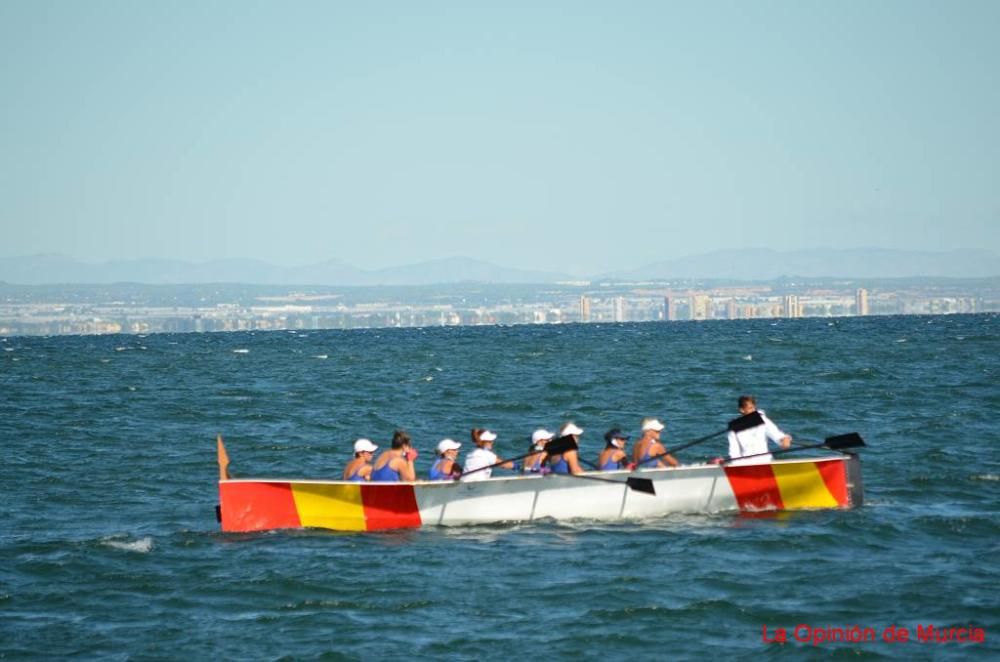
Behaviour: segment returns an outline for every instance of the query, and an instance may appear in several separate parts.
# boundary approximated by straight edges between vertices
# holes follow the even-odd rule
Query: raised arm
[[[792,440],[791,436],[786,434],[776,426],[776,424],[767,417],[762,414],[762,417],[764,421],[765,431],[768,438],[772,441],[779,444],[784,448],[788,448],[791,444]]]

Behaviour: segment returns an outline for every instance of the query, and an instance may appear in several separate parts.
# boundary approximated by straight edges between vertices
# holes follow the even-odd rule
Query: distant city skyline
[[[226,331],[265,331],[492,325],[706,321],[883,315],[995,313],[1000,310],[1000,294],[993,279],[958,281],[886,281],[870,290],[840,281],[818,279],[810,283],[714,284],[678,281],[670,285],[601,284],[595,285],[468,285],[422,287],[297,288],[239,285],[91,285],[26,286],[0,285],[0,341],[23,335],[180,333]]]
[[[250,5],[233,1],[181,6],[95,2],[55,4],[10,0],[0,4],[0,186],[1,258],[56,253],[83,261],[252,259],[289,267],[336,260],[370,271],[463,255],[504,267],[589,277],[720,250],[751,247],[777,250],[883,248],[908,251],[1000,250],[1000,124],[1000,86],[993,84],[1000,57],[1000,2],[771,3],[658,3],[560,2],[489,6],[452,2],[343,5],[319,2]]]

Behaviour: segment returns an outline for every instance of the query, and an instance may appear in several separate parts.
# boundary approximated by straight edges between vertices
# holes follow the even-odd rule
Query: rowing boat
[[[341,531],[370,531],[429,526],[450,526],[506,522],[528,522],[541,519],[610,521],[659,517],[672,513],[750,512],[858,507],[864,499],[859,456],[846,453],[840,456],[802,459],[776,459],[756,464],[705,464],[592,473],[576,476],[555,474],[496,477],[472,482],[450,481],[401,483],[359,482],[298,479],[219,477],[220,504],[217,513],[223,532],[246,532],[277,529],[320,528]],[[652,489],[632,489],[637,477],[648,481]]]

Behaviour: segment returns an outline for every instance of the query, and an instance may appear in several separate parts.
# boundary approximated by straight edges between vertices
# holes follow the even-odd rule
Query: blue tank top
[[[449,473],[443,473],[440,468],[441,464],[445,461],[445,458],[440,458],[434,463],[429,472],[429,479],[433,481],[450,480],[453,476]]]
[[[640,461],[641,462],[645,461],[649,459],[653,456],[650,452],[654,445],[654,444],[650,443],[647,447]]]
[[[615,461],[610,459],[598,468],[601,471],[610,471],[622,469],[623,465],[621,461]]]
[[[400,482],[400,473],[391,468],[391,459],[379,469],[375,469],[372,471],[371,478],[372,481]]]
[[[551,466],[553,473],[562,474],[569,474],[570,472],[568,464],[562,455],[559,460],[559,461]]]
[[[358,469],[356,469],[354,473],[349,477],[346,480],[354,482],[366,482],[364,477],[359,474],[359,470],[365,465],[359,465]]]

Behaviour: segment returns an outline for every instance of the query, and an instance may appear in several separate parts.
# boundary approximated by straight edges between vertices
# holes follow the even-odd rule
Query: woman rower
[[[429,473],[429,480],[436,481],[451,480],[456,478],[461,475],[461,470],[457,463],[457,458],[461,444],[451,439],[447,438],[441,441],[437,446],[437,450],[439,457],[432,466]]]
[[[544,465],[546,455],[544,451],[545,445],[554,438],[554,434],[543,428],[539,428],[534,431],[531,438],[531,445],[529,449],[532,453],[523,459],[523,473],[545,473],[547,469]]]
[[[674,467],[679,466],[679,462],[671,455],[667,453],[665,448],[661,442],[661,433],[665,426],[656,418],[648,417],[641,420],[641,426],[642,436],[633,447],[633,462],[638,466],[648,466],[660,468],[670,466]],[[651,463],[652,458],[657,458],[656,463]]]
[[[599,454],[598,467],[600,471],[609,471],[618,470],[626,468],[627,462],[627,453],[625,450],[627,443],[630,437],[618,428],[613,428],[606,433],[604,437],[607,444],[604,450]]]
[[[354,444],[354,459],[349,462],[343,473],[343,479],[349,481],[362,482],[371,480],[373,454],[379,448],[374,443],[365,438],[359,438]]]
[[[466,482],[484,480],[490,477],[494,467],[513,469],[513,462],[505,462],[492,451],[493,443],[497,437],[495,433],[487,429],[475,428],[471,430],[472,441],[477,446],[466,458],[462,472],[461,481]]]
[[[404,430],[396,430],[393,436],[390,449],[382,453],[375,462],[371,476],[371,481],[394,482],[404,481],[411,482],[416,480],[414,462],[417,456],[417,451],[412,448],[410,436]]]
[[[551,468],[553,473],[562,474],[579,474],[583,473],[578,460],[578,451],[574,449],[572,450],[567,450],[558,455],[550,455],[548,459],[548,463]],[[578,443],[583,430],[577,426],[572,422],[567,422],[561,427],[559,436],[561,440],[566,437],[571,437],[573,441]]]

